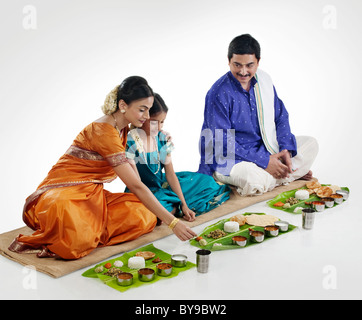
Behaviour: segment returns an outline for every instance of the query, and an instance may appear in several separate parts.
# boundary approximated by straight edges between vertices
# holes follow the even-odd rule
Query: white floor
[[[3,276],[0,283],[0,299],[112,299],[130,300],[204,299],[221,300],[248,299],[361,299],[362,269],[361,245],[362,241],[361,224],[361,215],[357,192],[352,189],[350,199],[341,205],[317,215],[314,230],[304,230],[301,226],[301,215],[288,214],[268,207],[264,201],[240,212],[263,212],[274,215],[297,226],[294,231],[246,249],[212,252],[210,259],[210,268],[208,274],[199,274],[195,268],[182,273],[177,277],[160,281],[121,293],[105,285],[96,279],[87,278],[80,276],[88,267],[58,279],[27,269],[20,265],[0,256],[0,266]],[[154,242],[155,246],[169,253],[185,253],[194,263],[196,247],[181,242],[172,234],[171,236]],[[213,222],[193,228],[198,233]]]

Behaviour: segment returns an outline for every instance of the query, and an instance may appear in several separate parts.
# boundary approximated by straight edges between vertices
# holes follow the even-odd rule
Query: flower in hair
[[[118,84],[108,95],[107,95],[105,100],[103,106],[101,107],[104,114],[109,115],[113,113],[117,110],[117,93],[119,86]]]

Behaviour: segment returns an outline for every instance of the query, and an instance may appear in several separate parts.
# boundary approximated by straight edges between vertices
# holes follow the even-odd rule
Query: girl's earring
[[[127,111],[123,109],[119,110],[122,112],[120,113],[124,113],[123,114]]]

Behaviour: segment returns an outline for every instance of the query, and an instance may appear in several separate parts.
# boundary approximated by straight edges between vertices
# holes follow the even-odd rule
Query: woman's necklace
[[[111,114],[113,118],[115,121],[115,127],[121,137],[121,132],[117,124],[117,121],[113,113]]]
[[[160,157],[158,148],[158,144],[156,138],[157,137],[153,137],[153,141],[156,148],[157,160],[157,168],[156,172],[154,172],[152,173],[157,174],[159,172],[160,168]],[[147,163],[148,163],[147,158],[147,156],[143,148],[143,156],[146,162]],[[153,153],[150,153],[150,161],[151,159],[151,154]],[[150,162],[152,162],[151,160]]]
[[[153,173],[156,174],[159,172],[160,168],[160,156],[158,148],[158,144],[155,135],[153,138],[156,148],[157,158],[157,164],[158,166],[156,172]]]
[[[140,154],[142,154],[144,160],[146,165],[148,165],[147,156],[146,151],[145,153],[144,143],[143,139],[140,137],[139,132],[140,129],[134,129],[130,131],[130,133],[135,142],[137,149]],[[160,165],[160,156],[158,148],[158,144],[156,138],[157,137],[153,137],[154,143],[156,147],[157,159],[157,171],[152,173],[157,174],[160,170],[161,166]],[[150,170],[152,169],[149,166]]]

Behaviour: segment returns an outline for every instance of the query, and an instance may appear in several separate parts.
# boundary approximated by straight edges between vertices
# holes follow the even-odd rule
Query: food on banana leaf
[[[230,233],[231,233],[235,232],[239,230],[239,223],[235,221],[227,221],[226,223],[225,221],[224,227],[224,231]]]
[[[297,190],[295,194],[295,198],[299,200],[305,200],[309,198],[309,196],[310,196],[308,191],[306,190]]]
[[[205,235],[209,238],[217,239],[227,235],[224,231],[220,229],[215,229],[217,230],[211,231],[209,234]]]

